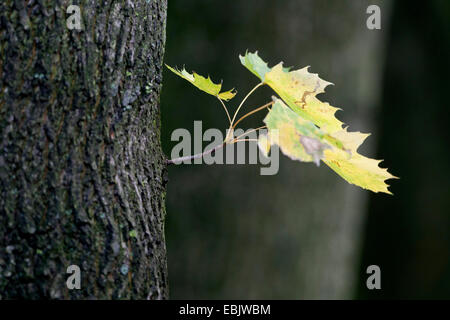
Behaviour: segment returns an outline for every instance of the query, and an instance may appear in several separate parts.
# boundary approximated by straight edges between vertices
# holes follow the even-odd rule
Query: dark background
[[[401,298],[450,298],[450,171],[448,113],[449,104],[447,100],[449,81],[447,74],[450,69],[449,61],[450,51],[450,1],[409,2],[397,1],[394,7],[391,30],[387,48],[386,65],[383,77],[383,92],[379,122],[380,136],[377,154],[391,161],[391,166],[402,179],[392,189],[395,195],[392,199],[378,195],[371,195],[368,207],[368,219],[361,267],[376,261],[385,270],[382,291],[375,294],[359,287],[360,297]]]
[[[349,185],[323,164],[319,169],[310,164],[294,162],[280,154],[280,173],[274,176],[259,176],[259,165],[184,165],[170,168],[167,198],[167,238],[171,298],[403,298],[450,298],[450,221],[448,108],[450,31],[450,1],[348,1],[288,0],[284,1],[254,0],[237,1],[169,0],[165,62],[172,66],[184,66],[218,82],[222,79],[224,89],[237,88],[238,96],[230,102],[231,110],[258,81],[239,62],[237,55],[256,50],[271,66],[280,61],[298,68],[308,65],[324,79],[335,83],[319,98],[343,109],[337,116],[355,131],[372,132],[371,136],[360,150],[365,155],[385,160],[382,164],[401,180],[390,181],[393,196],[372,193]],[[168,156],[174,143],[170,141],[171,132],[178,127],[193,130],[193,120],[203,120],[203,128],[223,128],[228,124],[219,103],[166,70],[161,100],[162,110],[163,145]],[[369,4],[379,4],[382,12],[382,30],[366,30],[366,9]],[[367,265],[380,265],[382,275],[382,290],[370,291],[365,287]],[[247,108],[265,103],[273,93],[263,87],[247,102]],[[249,128],[259,126],[264,113],[244,123]]]

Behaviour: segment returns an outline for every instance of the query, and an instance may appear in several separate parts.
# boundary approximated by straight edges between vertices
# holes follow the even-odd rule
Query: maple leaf
[[[261,79],[261,81],[264,81],[265,75],[266,73],[270,71],[270,69],[267,64],[268,63],[264,62],[258,55],[256,50],[255,53],[251,53],[245,52],[247,53],[243,56],[239,55],[240,60],[243,65],[250,71],[255,75]]]
[[[323,93],[326,86],[333,84],[319,78],[317,74],[309,73],[307,67],[289,72],[289,68],[284,68],[282,62],[271,68],[256,53],[248,53],[244,56],[240,56],[241,63],[254,74],[259,77],[262,82],[270,86],[283,100],[294,111],[304,118],[311,121],[320,127],[326,127],[328,132],[334,132],[342,129],[342,122],[335,118],[334,115],[339,108],[332,107],[328,103],[324,103],[317,99],[316,95]]]
[[[324,155],[323,155],[324,150],[330,148],[328,145],[323,143],[319,140],[315,138],[311,138],[307,136],[300,136],[300,142],[304,148],[307,153],[313,157],[314,164],[315,163],[318,167],[320,164],[320,160],[323,159]]]
[[[243,56],[239,56],[241,63],[265,84],[271,87],[282,99],[274,99],[275,103],[264,120],[269,130],[268,137],[258,142],[261,150],[268,150],[264,143],[268,142],[279,145],[283,153],[292,159],[319,164],[321,160],[348,182],[372,191],[391,194],[385,181],[389,179],[397,178],[389,173],[387,169],[378,167],[382,160],[372,159],[358,154],[357,150],[368,135],[358,132],[348,132],[347,128],[343,129],[343,123],[335,117],[336,111],[341,109],[332,106],[328,103],[320,101],[316,96],[324,91],[331,83],[322,79],[316,74],[308,72],[308,67],[291,71],[280,63],[271,68],[255,53],[247,53]],[[278,130],[278,140],[273,139],[271,131]]]
[[[285,155],[294,160],[299,160],[305,162],[314,162],[317,164],[323,157],[323,150],[330,148],[325,138],[326,134],[311,122],[300,117],[283,103],[283,101],[274,97],[274,104],[264,120],[267,127],[269,136],[268,141],[272,144],[277,144]],[[278,134],[275,137],[274,133]]]
[[[222,87],[221,83],[216,84],[209,78],[211,77],[206,78],[194,72],[192,74],[187,71],[183,68],[182,70],[178,70],[167,65],[166,66],[168,69],[177,75],[188,81],[196,87],[201,90],[209,94],[217,97],[222,100],[227,101],[231,99],[236,95],[236,91],[233,89],[224,92],[220,92]]]
[[[357,152],[358,148],[369,135],[358,132],[349,132],[345,129],[333,134],[333,136],[341,141],[346,149],[341,149],[335,148],[324,151],[324,157],[323,161],[331,168],[343,178],[350,183],[375,192],[382,192],[392,194],[388,189],[388,185],[384,182],[389,179],[399,179],[389,173],[386,168],[380,168],[379,165],[383,160],[378,160],[369,158],[362,155]]]

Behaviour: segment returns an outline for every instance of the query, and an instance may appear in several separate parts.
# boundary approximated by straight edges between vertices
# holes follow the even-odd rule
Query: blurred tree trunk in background
[[[169,263],[173,298],[352,298],[355,291],[363,226],[366,217],[367,191],[348,184],[327,167],[295,162],[281,155],[280,172],[274,176],[259,176],[259,166],[182,166],[171,168],[168,201],[169,220],[168,229]],[[283,60],[286,66],[311,66],[310,71],[336,84],[318,98],[343,109],[336,116],[351,126],[350,131],[374,132],[359,152],[373,157],[377,133],[375,122],[384,60],[384,44],[388,31],[389,3],[378,1],[324,1],[310,0],[221,2],[220,10],[206,1],[171,1],[169,9],[167,60],[171,64],[183,64],[202,74],[208,74],[216,81],[223,79],[225,90],[235,86],[240,93],[236,100],[240,99],[257,83],[257,79],[240,65],[237,54],[257,50],[270,66]],[[163,108],[165,140],[170,140],[170,131],[181,126],[192,130],[192,121],[202,119],[204,128],[226,126],[226,121],[217,121],[223,113],[211,98],[203,96],[177,79],[168,76],[163,98]],[[382,30],[368,30],[366,9],[371,4],[379,4],[382,12]],[[245,110],[260,105],[270,99],[272,91],[262,88],[250,99]],[[255,128],[260,122],[247,121],[242,125]],[[188,109],[180,101],[180,97],[189,103]],[[175,91],[180,92],[175,99],[171,94]]]
[[[379,154],[389,161],[388,165],[401,178],[393,186],[394,197],[384,197],[375,194],[371,195],[367,234],[362,263],[362,269],[369,264],[378,263],[382,271],[382,290],[369,290],[360,285],[360,298],[408,299],[450,299],[450,151],[449,147],[450,133],[448,127],[450,51],[450,2],[445,0],[435,0],[423,2],[410,2],[396,1],[392,17],[392,26],[385,74]]]
[[[166,1],[116,1],[99,5],[94,1],[73,2],[81,5],[82,31],[66,28],[66,10],[71,1],[1,1],[0,6],[0,223],[0,298],[167,298],[166,255],[164,236],[165,205],[164,160],[160,145],[160,123],[159,96],[165,37]],[[66,268],[77,264],[81,270],[81,290],[68,290]]]

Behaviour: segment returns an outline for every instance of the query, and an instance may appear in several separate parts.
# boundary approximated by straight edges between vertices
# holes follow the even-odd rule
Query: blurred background
[[[237,1],[169,0],[165,62],[210,76],[216,82],[223,80],[223,89],[237,88],[238,94],[229,104],[231,110],[259,80],[240,64],[238,55],[257,50],[270,67],[281,61],[296,68],[311,65],[310,71],[333,83],[319,98],[343,109],[336,116],[350,126],[350,131],[372,132],[359,151],[366,156],[386,160],[381,164],[402,179],[389,181],[394,196],[372,193],[348,184],[325,165],[295,162],[280,154],[280,172],[273,176],[260,176],[260,165],[180,165],[169,168],[166,233],[171,299],[293,299],[450,298],[450,221],[448,100],[450,61],[450,1],[412,1],[241,0]],[[170,142],[171,132],[179,127],[193,132],[193,120],[203,120],[203,129],[227,127],[227,119],[218,101],[165,70],[162,98],[162,142],[167,156],[176,142]],[[381,7],[382,30],[368,30],[366,9],[371,3]],[[381,290],[368,290],[366,268],[373,263],[381,268]],[[269,101],[273,91],[263,86],[247,101],[245,111]],[[257,128],[265,116],[264,112],[242,122],[242,128]]]

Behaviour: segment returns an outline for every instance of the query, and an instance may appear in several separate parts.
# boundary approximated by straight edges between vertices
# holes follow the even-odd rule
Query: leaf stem
[[[233,143],[239,139],[239,138],[248,134],[252,132],[266,128],[268,127],[266,126],[262,126],[254,129],[248,130],[250,131],[245,132],[234,139],[232,142]]]
[[[240,139],[236,140],[233,140],[232,144],[233,143],[248,141],[251,141],[256,142],[259,140],[257,139]]]
[[[271,102],[266,104],[251,111],[246,114],[236,121],[237,122],[233,124],[232,129],[234,129],[238,123],[245,119],[247,117],[251,115],[268,107],[275,103],[273,101]]]
[[[251,94],[258,88],[264,84],[265,83],[261,82],[255,86],[244,98],[241,102],[234,114],[233,118],[231,122],[230,127],[233,126],[234,121],[239,111],[243,105],[244,103]]]
[[[247,99],[256,89],[265,84],[261,82],[254,87],[244,98],[241,102],[233,116],[232,120],[226,106],[222,100],[217,96],[223,107],[227,115],[230,124],[229,128],[230,132],[235,128],[237,124],[249,116],[272,105],[274,102],[268,103],[249,112],[240,118],[234,123],[234,122],[239,111]],[[185,161],[200,158],[222,148],[226,145],[226,139],[220,144],[213,148],[197,154],[193,155],[176,158],[167,160],[166,163],[167,165],[181,163]],[[246,141],[253,141],[257,142],[257,139],[238,139],[242,136],[251,132],[265,128],[267,126],[264,126],[251,130],[233,139],[231,143],[234,143]]]
[[[231,128],[232,124],[232,123],[230,115],[228,110],[224,102],[217,96],[216,96],[221,103],[227,115],[230,126]]]

